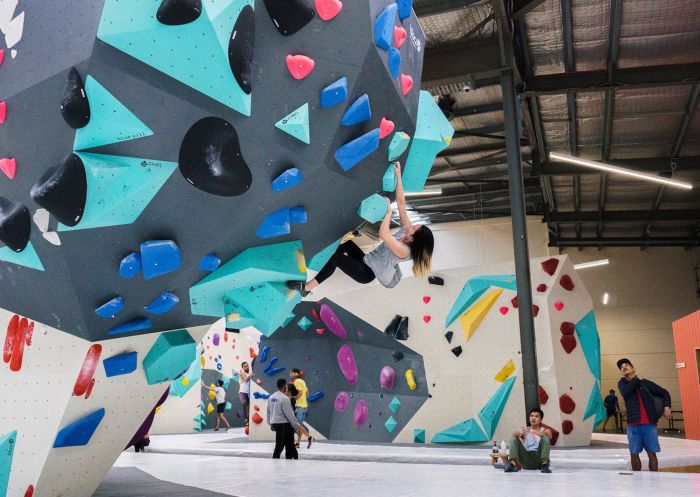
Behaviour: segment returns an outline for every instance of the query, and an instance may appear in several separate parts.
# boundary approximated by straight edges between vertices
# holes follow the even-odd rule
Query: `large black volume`
[[[30,237],[31,223],[29,210],[26,206],[9,200],[0,196],[0,240],[11,249],[16,252],[21,252],[27,246]]]
[[[229,42],[228,53],[229,63],[233,74],[238,84],[246,94],[250,94],[252,89],[252,78],[254,54],[255,34],[255,14],[253,9],[249,4],[242,9],[236,22]]]
[[[246,192],[252,184],[252,174],[242,155],[236,130],[231,124],[221,118],[213,117],[207,117],[198,121],[188,130],[181,144],[179,155],[179,168],[184,177],[197,188],[209,193],[222,196],[237,196]]]
[[[163,0],[155,16],[159,22],[166,25],[181,25],[190,23],[198,19],[202,11],[202,4],[201,0]]]
[[[82,79],[75,67],[72,67],[69,72],[61,102],[61,111],[64,119],[68,125],[75,129],[81,128],[87,125],[90,119],[90,108]]]
[[[40,179],[32,188],[30,195],[35,202],[46,209],[65,225],[72,227],[77,225],[81,220],[85,206],[87,190],[86,174],[82,160],[75,154],[69,154],[58,166],[47,169]]]
[[[314,16],[314,10],[307,4],[305,0],[264,0],[267,11],[280,34],[287,36],[294,34],[308,24]]]

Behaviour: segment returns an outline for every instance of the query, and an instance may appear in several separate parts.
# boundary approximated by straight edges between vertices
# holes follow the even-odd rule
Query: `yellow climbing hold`
[[[408,369],[405,373],[406,380],[409,388],[411,390],[415,390],[417,386],[415,379],[414,372],[410,369]]]
[[[158,413],[160,410],[162,406],[161,404],[161,406],[157,406],[155,409],[155,414],[159,414]]]
[[[469,308],[460,318],[460,323],[464,332],[465,340],[469,340],[492,307],[498,299],[503,291],[503,288],[497,288],[488,293]]]
[[[495,376],[494,379],[499,382],[503,383],[515,370],[515,364],[511,358],[501,369]]]
[[[304,254],[302,250],[297,250],[296,254],[297,262],[299,270],[302,274],[307,272],[307,268]]]
[[[207,413],[210,414],[214,412],[214,407],[211,402],[209,402],[207,408]]]
[[[216,397],[216,393],[214,390],[210,390],[209,392],[209,396],[210,400],[214,400]],[[215,387],[215,386],[212,382],[211,387]]]
[[[188,378],[187,377],[183,377],[182,380],[182,385],[184,386],[188,386],[189,382]]]
[[[200,358],[201,366],[204,367],[205,365],[205,359],[204,355],[201,355]]]

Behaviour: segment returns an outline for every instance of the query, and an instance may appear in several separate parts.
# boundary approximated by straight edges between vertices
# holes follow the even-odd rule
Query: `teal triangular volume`
[[[160,23],[155,17],[162,0],[106,0],[97,34],[99,39],[246,116],[251,116],[251,97],[240,88],[230,68],[228,48],[232,30],[243,8],[249,5],[254,8],[253,0],[203,0],[202,5],[202,14],[194,21],[183,25],[169,26]]]
[[[594,311],[591,311],[575,324],[575,330],[577,335],[590,370],[594,376],[599,382],[601,379],[600,348],[600,341],[595,318]]]
[[[308,103],[306,103],[276,123],[275,126],[279,129],[307,144],[310,144],[309,117],[309,108]]]
[[[60,223],[57,231],[68,231],[131,224],[136,220],[176,169],[178,163],[137,158],[77,152],[84,164],[87,181],[87,194],[84,214],[79,224],[71,228]]]
[[[583,418],[585,420],[593,416],[595,416],[593,428],[597,427],[602,422],[606,420],[606,412],[600,391],[598,381],[595,381],[588,402]]]
[[[193,361],[186,372],[182,377],[176,379],[171,382],[170,391],[171,396],[183,397],[201,378],[202,372],[201,361],[198,353],[196,357]],[[187,386],[183,382],[183,378],[187,378]]]
[[[495,393],[488,401],[480,411],[478,415],[482,425],[489,439],[492,437],[498,425],[501,416],[507,402],[515,380],[517,376],[511,376],[501,385]]]
[[[0,261],[3,261],[41,271],[45,270],[31,242],[29,242],[23,251],[18,253],[13,251],[8,247],[0,248]]]
[[[82,150],[90,148],[134,139],[152,135],[152,130],[147,126],[97,81],[92,76],[88,75],[85,87],[90,107],[90,120],[86,126],[77,130],[73,146],[73,150]]]
[[[489,276],[480,276],[469,279],[460,292],[445,320],[445,327],[447,327],[484,294],[486,290],[492,286],[513,290],[517,289],[515,275],[491,275]]]
[[[485,442],[489,440],[474,418],[470,418],[470,419],[446,429],[434,435],[431,441],[433,443],[446,443]]]
[[[6,496],[8,487],[11,468],[13,460],[14,449],[16,445],[17,431],[13,431],[0,437],[0,496]]]
[[[342,239],[338,239],[314,255],[310,260],[307,267],[315,271],[320,271],[336,251]]]

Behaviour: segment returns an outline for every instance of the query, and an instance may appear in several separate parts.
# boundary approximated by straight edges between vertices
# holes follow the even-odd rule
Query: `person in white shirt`
[[[249,422],[249,403],[250,379],[256,374],[251,371],[248,362],[243,362],[239,371],[239,397],[243,410],[245,426],[248,426]]]
[[[267,407],[267,422],[276,434],[276,438],[275,447],[273,453],[273,458],[279,459],[282,451],[284,448],[286,459],[298,459],[298,452],[294,444],[294,435],[299,429],[300,425],[295,416],[290,399],[285,393],[287,386],[286,380],[281,378],[277,380],[278,391],[269,396]]]
[[[223,389],[224,381],[219,379],[216,387],[212,386],[206,387],[211,391],[215,392],[215,399],[217,406],[217,413],[215,430],[213,431],[218,431],[222,420],[225,425],[227,430],[231,428],[231,427],[224,415],[225,410],[226,406],[226,393],[224,387]]]

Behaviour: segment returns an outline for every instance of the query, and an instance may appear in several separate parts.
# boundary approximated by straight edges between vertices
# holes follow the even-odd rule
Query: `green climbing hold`
[[[275,126],[279,129],[305,143],[310,145],[309,114],[309,108],[308,103],[306,103],[276,123]]]

